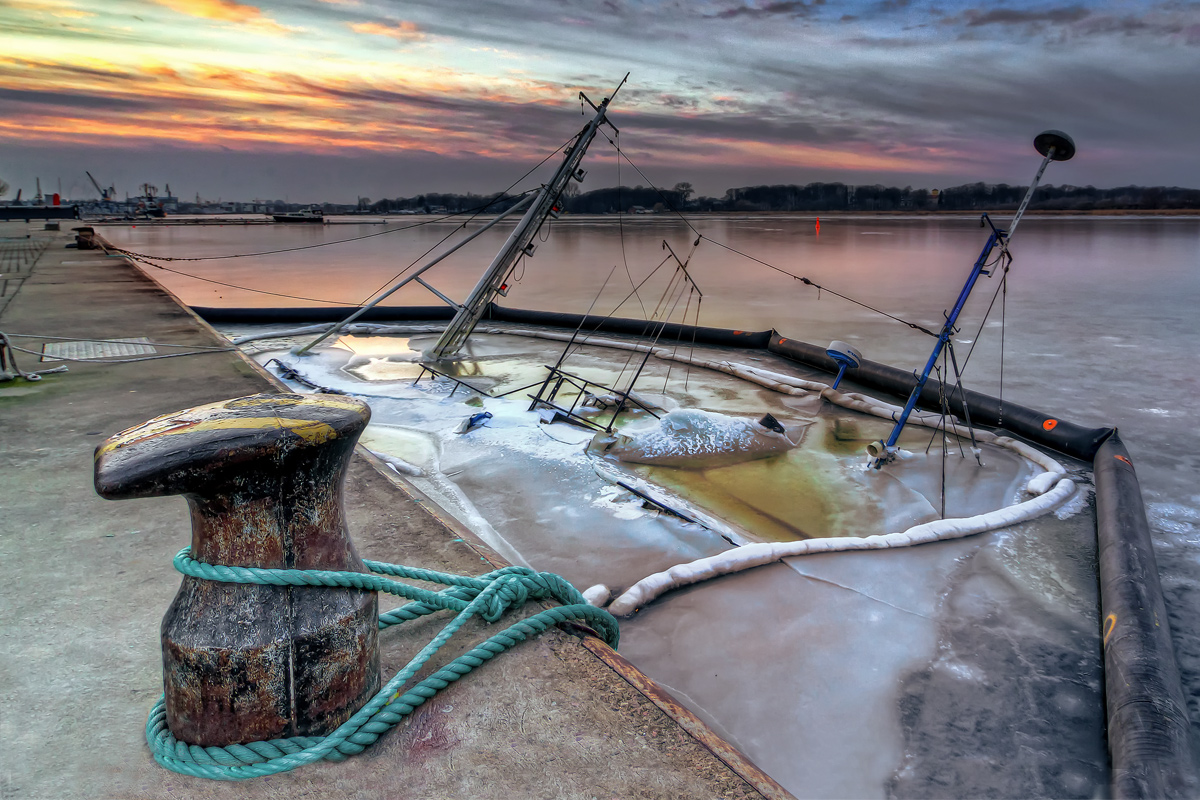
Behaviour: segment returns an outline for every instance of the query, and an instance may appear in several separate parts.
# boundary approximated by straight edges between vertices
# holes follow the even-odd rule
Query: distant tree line
[[[1116,210],[1195,209],[1200,208],[1200,190],[1177,187],[1153,187],[1127,186],[1104,189],[1088,186],[1083,187],[1046,185],[1039,187],[1030,205],[1033,209],[1054,210]],[[1003,184],[992,185],[975,183],[946,189],[939,194],[937,207],[952,210],[983,210],[989,208],[1016,209],[1028,187]]]
[[[956,211],[1017,209],[1027,190],[1026,186],[977,182],[938,190],[889,187],[878,185],[848,185],[840,183],[811,183],[803,186],[791,185],[758,186],[729,189],[722,198],[699,198],[693,205],[706,210],[729,211],[918,211],[941,210]],[[1200,209],[1200,189],[1128,186],[1111,188],[1041,185],[1030,204],[1031,209],[1084,211],[1125,209],[1138,210],[1171,209]]]
[[[485,196],[476,194],[429,193],[407,198],[383,199],[372,202],[367,198],[359,198],[358,209],[375,213],[401,212],[434,213],[440,212],[457,213],[466,211],[483,210],[495,213],[504,211],[516,204],[520,198],[506,194]]]
[[[763,185],[727,189],[723,197],[696,196],[690,183],[678,183],[670,190],[640,186],[607,187],[579,193],[573,183],[562,200],[564,212],[582,214],[659,212],[673,209],[710,212],[821,211],[975,211],[1016,209],[1028,187],[1003,184],[975,183],[940,189],[814,182],[804,185]],[[1030,209],[1079,211],[1112,210],[1200,209],[1200,189],[1128,186],[1112,188],[1042,185],[1031,203]],[[362,197],[358,208],[375,213],[401,212],[452,213],[482,209],[495,213],[511,207],[519,198],[506,195],[491,197],[473,194],[431,193],[408,198],[384,199],[372,203]]]

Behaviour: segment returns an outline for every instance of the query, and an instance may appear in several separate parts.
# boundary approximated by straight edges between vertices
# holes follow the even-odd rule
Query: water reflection
[[[361,356],[385,356],[394,361],[415,361],[419,359],[421,354],[419,350],[414,349],[409,346],[409,339],[404,337],[369,337],[345,335],[339,337],[335,346],[343,348]]]

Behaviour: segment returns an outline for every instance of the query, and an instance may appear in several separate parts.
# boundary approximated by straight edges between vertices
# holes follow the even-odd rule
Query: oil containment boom
[[[1103,649],[1109,748],[1112,759],[1112,797],[1122,800],[1149,798],[1195,798],[1199,787],[1191,755],[1188,710],[1175,655],[1146,512],[1132,458],[1115,432],[1098,450],[1094,463]]]

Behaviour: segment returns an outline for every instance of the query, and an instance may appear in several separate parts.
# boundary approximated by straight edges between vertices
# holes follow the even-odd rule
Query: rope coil
[[[497,655],[557,624],[573,621],[591,626],[608,645],[617,648],[620,628],[612,614],[588,604],[578,590],[560,576],[513,565],[474,578],[395,564],[363,560],[370,573],[317,570],[291,570],[213,565],[192,559],[189,546],[180,551],[172,561],[177,571],[201,580],[286,586],[318,586],[380,591],[404,597],[412,602],[379,616],[380,630],[442,610],[451,610],[457,613],[428,644],[351,718],[326,737],[294,737],[205,748],[177,740],[167,726],[164,695],[151,710],[146,727],[146,740],[158,764],[177,773],[219,780],[240,780],[280,773],[320,760],[341,761],[366,749],[437,693]],[[495,623],[506,612],[532,600],[553,599],[565,605],[545,609],[502,630],[407,689],[402,688],[439,649],[473,616]],[[447,585],[447,589],[436,592],[401,583],[393,577]]]

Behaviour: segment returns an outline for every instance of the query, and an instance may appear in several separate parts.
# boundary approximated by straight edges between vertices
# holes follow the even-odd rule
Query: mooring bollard
[[[367,572],[349,537],[343,510],[343,484],[353,447],[371,415],[366,403],[343,397],[263,394],[202,406],[160,417],[115,435],[96,449],[95,486],[100,496],[113,499],[184,495],[190,507],[192,523],[191,556],[198,561],[226,566]],[[175,738],[196,745],[217,746],[295,736],[321,736],[332,732],[378,691],[380,683],[377,635],[378,611],[376,592],[345,588],[291,587],[209,581],[185,576],[161,627],[167,724]]]

